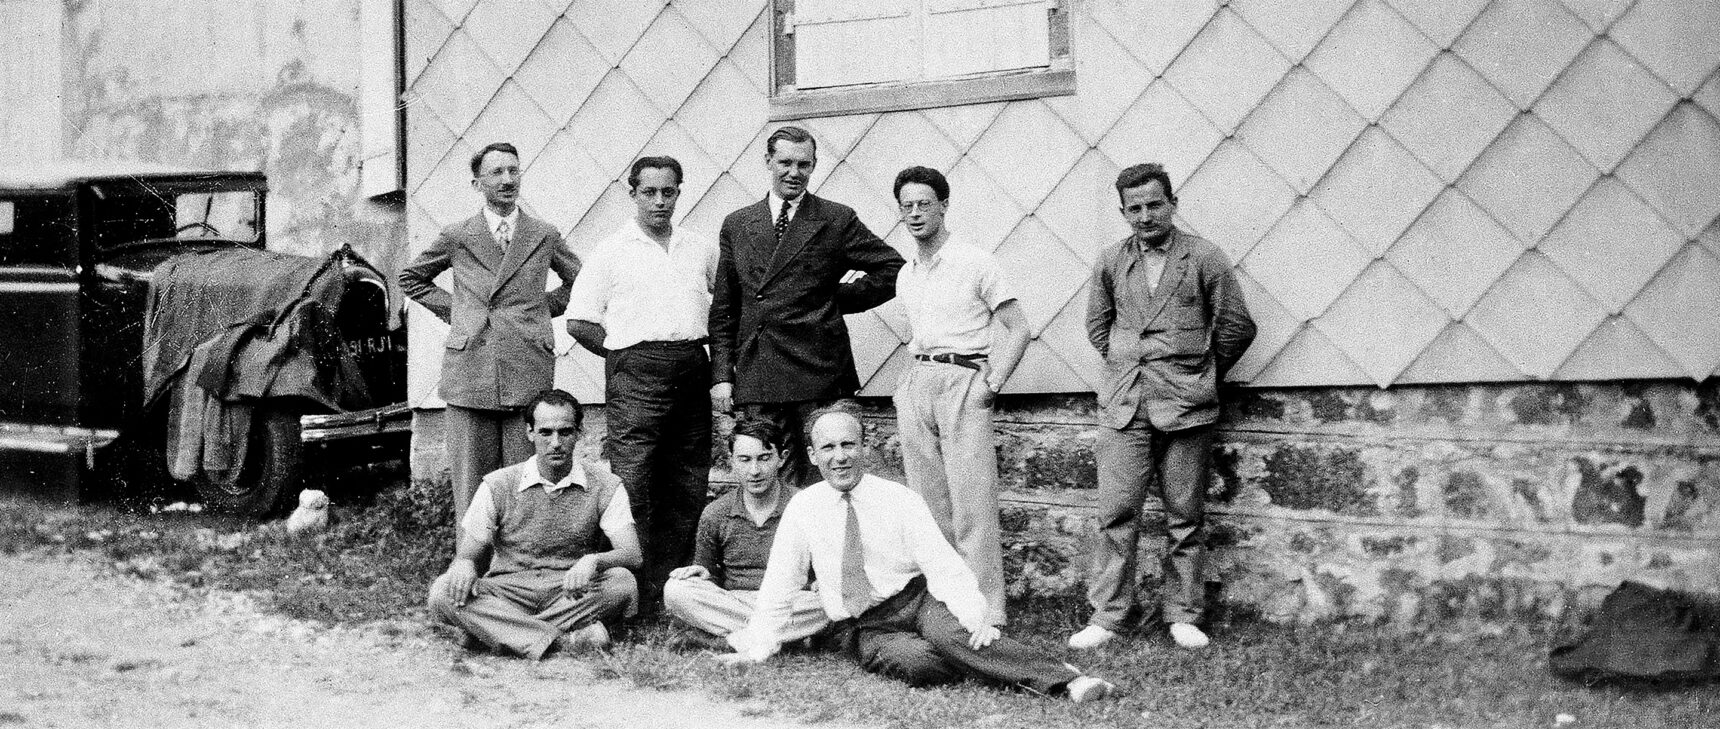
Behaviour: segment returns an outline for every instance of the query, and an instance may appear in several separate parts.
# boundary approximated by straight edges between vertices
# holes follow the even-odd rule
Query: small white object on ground
[[[329,522],[329,501],[323,490],[307,489],[299,494],[299,507],[287,518],[286,529],[288,536],[301,537],[326,529]]]

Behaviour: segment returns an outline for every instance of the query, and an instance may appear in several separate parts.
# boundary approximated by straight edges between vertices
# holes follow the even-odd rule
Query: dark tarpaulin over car
[[[219,482],[235,479],[245,461],[253,405],[262,399],[293,398],[302,409],[336,411],[367,407],[370,403],[362,381],[333,321],[345,285],[335,256],[320,259],[242,248],[189,253],[169,258],[152,275],[143,358],[145,403],[152,407],[168,397],[167,439],[169,468],[178,479],[201,473]]]

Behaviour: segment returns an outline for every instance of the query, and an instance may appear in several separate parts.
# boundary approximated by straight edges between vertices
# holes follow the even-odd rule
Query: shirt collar
[[[880,478],[871,473],[865,473],[855,487],[848,492],[857,498],[863,495],[863,492],[869,490],[868,486]],[[826,481],[820,481],[809,488],[822,488],[839,502],[842,498],[844,493],[835,488]]]
[[[772,189],[767,195],[770,217],[773,222],[780,213],[783,199],[777,196]],[[789,201],[790,210],[789,217],[792,221],[798,214],[798,210],[807,198],[807,193],[803,191],[801,195],[794,199]]]
[[[523,492],[535,485],[542,485],[546,492],[555,492],[572,486],[587,487],[587,481],[585,471],[576,458],[573,464],[569,474],[558,482],[551,483],[541,476],[537,464],[536,456],[526,461],[521,471],[521,478],[515,489],[519,492]]]
[[[1142,241],[1138,237],[1131,236],[1134,250],[1139,254],[1153,253],[1168,254],[1175,244],[1180,231],[1173,227],[1166,236],[1162,245],[1154,248],[1150,248]]]
[[[516,234],[518,233],[518,221],[520,214],[520,208],[516,205],[511,213],[505,217],[498,214],[487,205],[482,207],[482,212],[486,220],[488,231],[495,232],[502,221],[506,220],[511,231]]]
[[[662,247],[659,243],[644,230],[636,217],[628,219],[627,223],[621,228],[621,234],[626,239],[649,244],[653,246]],[[680,227],[671,225],[671,233],[669,243],[669,247],[673,248],[682,239],[682,231]]]
[[[744,498],[743,487],[737,484],[735,488],[730,492],[733,497],[729,512],[730,516],[751,520],[751,515],[746,506]],[[781,516],[792,497],[799,492],[798,488],[782,483],[778,499],[770,515],[770,519],[775,519]]]
[[[952,232],[932,256],[929,263],[925,267],[926,271],[935,268],[946,259],[946,254],[953,245],[958,245],[958,237]],[[908,265],[912,266],[916,271],[921,268],[919,255],[916,240],[914,254],[908,257]]]

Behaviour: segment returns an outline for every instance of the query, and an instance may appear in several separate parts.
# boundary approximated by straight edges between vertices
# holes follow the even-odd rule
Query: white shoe
[[[1067,694],[1070,700],[1075,703],[1086,703],[1106,699],[1114,689],[1115,685],[1105,680],[1090,676],[1080,676],[1069,681],[1066,687]]]
[[[1191,649],[1197,649],[1207,647],[1210,641],[1207,635],[1199,628],[1192,623],[1178,622],[1170,624],[1169,631],[1175,643],[1182,648]]]
[[[1088,625],[1070,637],[1068,641],[1068,646],[1073,649],[1086,650],[1097,648],[1110,642],[1116,637],[1116,633],[1100,626],[1094,625]]]

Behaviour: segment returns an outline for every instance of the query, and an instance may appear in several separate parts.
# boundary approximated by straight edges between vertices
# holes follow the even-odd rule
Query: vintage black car
[[[106,490],[122,498],[175,482],[194,486],[211,508],[249,515],[273,513],[304,483],[306,442],[324,443],[333,436],[397,430],[405,394],[403,331],[397,297],[391,298],[386,277],[346,247],[326,257],[312,258],[269,251],[265,239],[266,178],[260,173],[183,170],[138,163],[69,162],[15,169],[0,167],[0,476],[36,491],[86,496]],[[322,426],[307,434],[300,418]]]

